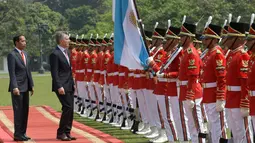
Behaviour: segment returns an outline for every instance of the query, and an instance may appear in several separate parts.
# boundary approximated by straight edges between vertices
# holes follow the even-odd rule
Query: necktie
[[[64,50],[65,56],[69,64],[70,64],[69,61],[69,59],[68,55],[67,50]]]
[[[21,52],[21,56],[24,63],[26,66],[26,63],[25,56],[23,52]]]

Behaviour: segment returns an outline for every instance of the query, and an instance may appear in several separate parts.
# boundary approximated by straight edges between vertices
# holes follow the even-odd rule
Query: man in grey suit
[[[57,32],[56,34],[56,38],[57,46],[50,56],[50,62],[52,81],[52,91],[55,92],[58,98],[62,105],[62,113],[60,121],[58,130],[57,131],[57,139],[64,141],[67,141],[76,140],[76,138],[71,136],[70,134],[72,126],[73,118],[73,113],[74,91],[74,81],[72,75],[71,65],[70,58],[70,54],[68,50],[69,46],[69,41],[70,43],[69,37],[66,33],[62,32]]]
[[[8,62],[8,67],[10,80],[9,89],[8,91],[11,92],[12,102],[14,114],[14,140],[17,141],[26,141],[30,139],[32,139],[26,135],[26,134],[29,110],[29,91],[31,91],[31,96],[33,95],[34,91],[34,85],[29,64],[28,54],[23,50],[26,48],[26,41],[25,36],[21,35],[13,37],[13,41],[15,46],[14,50],[9,53],[7,58]]]

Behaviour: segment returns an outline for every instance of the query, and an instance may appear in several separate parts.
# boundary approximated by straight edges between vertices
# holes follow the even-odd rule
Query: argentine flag
[[[138,27],[137,20],[137,16],[133,0],[113,0],[113,9],[114,31],[114,61],[115,63],[126,67],[130,69],[144,69],[147,67],[146,62],[149,56],[146,49],[144,42]]]

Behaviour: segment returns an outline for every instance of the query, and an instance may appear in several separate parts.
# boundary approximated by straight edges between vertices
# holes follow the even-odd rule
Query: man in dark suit
[[[8,54],[8,67],[10,80],[9,89],[8,91],[11,92],[12,102],[14,114],[14,140],[17,141],[26,141],[30,139],[32,139],[26,135],[29,109],[29,91],[31,91],[31,96],[33,95],[34,91],[34,86],[29,64],[28,54],[23,50],[26,48],[26,40],[24,36],[23,35],[19,35],[14,37],[13,40],[15,47],[13,51]]]
[[[52,80],[52,91],[55,92],[58,98],[62,105],[62,113],[60,121],[58,130],[57,131],[57,139],[64,141],[76,140],[76,138],[71,136],[70,133],[72,126],[73,117],[74,87],[74,81],[72,75],[70,58],[70,54],[68,50],[70,39],[69,41],[69,37],[66,33],[62,32],[57,32],[56,35],[56,41],[58,45],[57,46],[50,56],[50,61]]]

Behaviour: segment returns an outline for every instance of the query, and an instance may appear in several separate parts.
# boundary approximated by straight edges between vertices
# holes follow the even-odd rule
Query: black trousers
[[[60,95],[57,93],[56,93],[58,98],[62,105],[62,113],[60,121],[58,130],[57,131],[57,135],[62,135],[63,133],[70,134],[72,126],[73,120],[73,107],[74,97],[73,92],[66,92],[66,94],[64,95]]]
[[[15,95],[12,93],[11,92],[12,99],[12,103],[14,114],[14,136],[24,136],[22,135],[26,134],[28,118],[29,110],[29,92],[21,92],[19,96]]]

